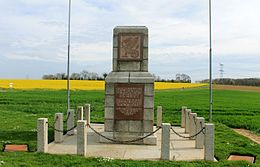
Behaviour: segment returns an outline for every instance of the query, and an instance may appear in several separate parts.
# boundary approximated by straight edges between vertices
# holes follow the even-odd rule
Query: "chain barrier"
[[[202,129],[202,122],[200,122],[200,125]],[[205,135],[205,133],[203,129],[202,133]],[[204,128],[205,130],[205,127]]]
[[[70,110],[67,115],[67,117],[65,121],[62,122],[67,123],[68,120],[70,116]]]
[[[46,123],[48,124],[48,128],[54,129],[53,130],[61,133],[65,132],[65,134],[70,131],[76,128],[78,126],[76,125],[69,129],[65,131],[57,129],[53,126],[51,125],[47,122]]]
[[[78,125],[74,125],[73,127],[65,131],[65,134],[70,131],[76,128],[77,126]]]
[[[123,144],[127,143],[131,143],[139,141],[144,139],[152,135],[158,131],[160,129],[162,128],[160,127],[159,127],[154,131],[153,132],[146,135],[142,137],[130,140],[125,140],[121,141],[121,140],[112,139],[103,135],[95,130],[92,126],[89,125],[91,124],[87,124],[87,125],[93,132],[102,137],[106,139],[115,143]]]
[[[171,129],[177,136],[178,136],[182,138],[186,138],[189,139],[195,137],[201,133],[202,133],[205,128],[204,126],[198,133],[197,133],[191,136],[187,136],[189,137],[181,135],[174,130],[172,126]]]
[[[55,129],[55,127],[51,125],[47,122],[45,123],[47,123],[49,128],[53,129],[55,131],[64,133],[63,132],[63,130]]]

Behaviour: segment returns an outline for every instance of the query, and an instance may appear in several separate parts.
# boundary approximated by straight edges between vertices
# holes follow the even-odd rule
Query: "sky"
[[[149,30],[149,72],[164,78],[175,78],[176,73],[185,73],[192,77],[192,82],[209,78],[209,37],[208,0],[158,0],[72,0],[71,29],[71,73],[85,70],[101,74],[112,70],[112,35],[114,26],[147,26]],[[68,0],[0,0],[0,78],[39,79],[45,74],[52,74],[60,72],[66,73],[67,61],[67,31],[68,9]],[[212,0],[212,35],[213,57],[213,78],[220,78],[220,63],[224,64],[224,77],[240,78],[255,77],[260,78],[260,9],[260,0]]]

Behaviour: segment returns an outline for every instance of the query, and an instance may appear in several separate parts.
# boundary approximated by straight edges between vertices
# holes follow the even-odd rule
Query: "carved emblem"
[[[142,45],[141,47],[142,41],[142,36],[138,34],[121,34],[119,37],[119,59],[124,60],[140,60],[141,58],[141,51]]]
[[[118,120],[142,120],[143,118],[143,114],[144,94],[144,85],[142,84],[117,84],[115,88],[115,119]]]

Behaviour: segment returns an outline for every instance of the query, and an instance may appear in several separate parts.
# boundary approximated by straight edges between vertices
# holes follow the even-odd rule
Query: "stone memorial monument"
[[[148,29],[144,26],[119,26],[114,28],[113,33],[113,71],[109,73],[105,80],[105,118],[103,135],[109,138],[122,141],[127,141],[142,137],[152,132],[153,132],[154,110],[154,78],[148,71]],[[156,136],[152,135],[149,137],[134,143],[139,144],[149,144],[156,145]],[[101,137],[99,142],[109,142],[106,138]]]

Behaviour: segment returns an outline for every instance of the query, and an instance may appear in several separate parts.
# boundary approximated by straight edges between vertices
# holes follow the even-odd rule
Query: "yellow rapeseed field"
[[[29,89],[57,89],[55,90],[62,89],[66,89],[67,87],[67,81],[65,80],[27,80],[7,79],[0,79],[0,88],[10,88],[10,86],[14,89],[20,89],[24,90]],[[71,89],[74,90],[104,90],[105,86],[104,81],[98,81],[78,80],[72,80],[70,81]],[[155,82],[155,89],[157,90],[168,89],[172,89],[189,88],[205,86],[207,84],[203,84],[183,83],[173,83],[159,82]]]

